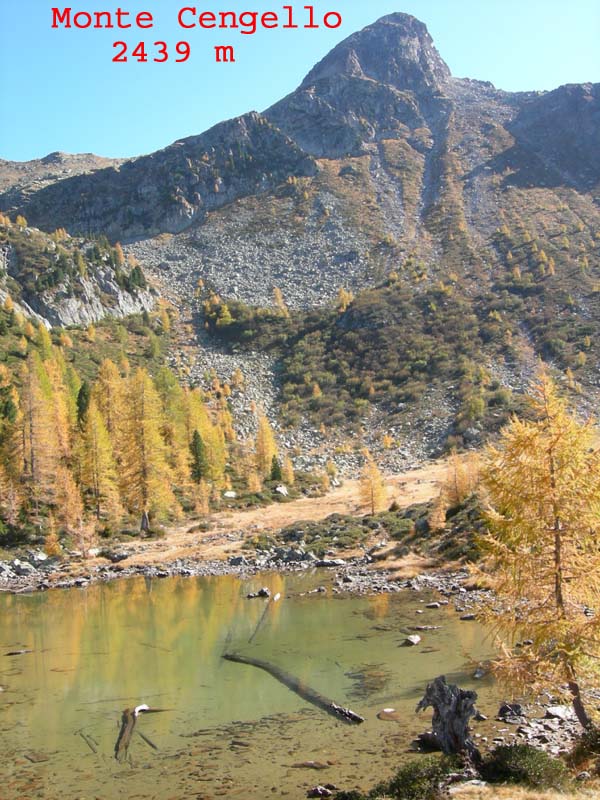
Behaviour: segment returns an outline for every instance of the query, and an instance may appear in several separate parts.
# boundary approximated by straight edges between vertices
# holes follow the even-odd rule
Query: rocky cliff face
[[[554,91],[538,95],[521,104],[518,112],[509,128],[519,144],[543,163],[547,171],[547,180],[553,187],[570,186],[585,191],[596,191],[600,185],[600,84],[564,85]]]
[[[49,326],[86,326],[109,316],[119,318],[153,309],[156,299],[155,292],[147,285],[143,273],[139,267],[132,273],[131,268],[118,264],[115,251],[106,243],[71,238],[63,232],[51,236],[33,228],[7,224],[3,219],[0,223],[0,303],[9,295],[18,311],[45,322]]]

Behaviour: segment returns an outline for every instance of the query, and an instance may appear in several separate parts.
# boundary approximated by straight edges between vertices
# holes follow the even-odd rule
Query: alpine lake
[[[428,681],[443,673],[450,681],[479,692],[478,708],[490,716],[497,708],[498,690],[490,679],[474,680],[475,664],[490,657],[493,644],[477,621],[462,622],[452,604],[427,610],[431,594],[409,591],[365,597],[313,591],[328,581],[322,570],[299,573],[267,574],[245,579],[230,575],[211,578],[127,579],[75,589],[25,595],[0,595],[0,796],[5,800],[110,800],[114,798],[183,799],[286,797],[299,800],[315,785],[328,783],[344,789],[365,788],[390,775],[408,757],[413,737],[430,728],[431,712],[414,713]],[[267,661],[326,697],[366,718],[361,725],[346,724],[312,705],[262,669],[222,659],[225,652]],[[145,703],[153,712],[138,715],[128,749],[118,761],[114,752],[124,710]],[[411,648],[402,644],[415,626],[437,626],[419,633],[422,642]],[[246,598],[264,585],[280,597],[279,601]],[[396,710],[385,719],[377,717],[383,708]]]

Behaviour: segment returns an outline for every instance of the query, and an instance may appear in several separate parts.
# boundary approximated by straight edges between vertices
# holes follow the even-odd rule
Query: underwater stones
[[[392,708],[386,708],[377,713],[377,718],[382,721],[392,721],[396,722],[400,721],[402,717],[400,713],[396,710]]]
[[[250,593],[247,595],[247,599],[264,598],[268,598],[272,595],[270,589],[266,587],[262,587],[258,592]]]
[[[414,634],[407,637],[404,641],[401,646],[408,647],[417,646],[422,640],[418,634]]]
[[[307,792],[307,797],[312,798],[331,797],[334,791],[337,791],[337,787],[332,784],[327,784],[324,786],[320,785],[312,788]]]

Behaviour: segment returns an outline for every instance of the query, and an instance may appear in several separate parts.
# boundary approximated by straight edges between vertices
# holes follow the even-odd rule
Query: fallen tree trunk
[[[114,753],[117,761],[122,762],[127,759],[129,748],[137,720],[137,715],[134,709],[127,708],[122,713],[120,730],[115,744]]]
[[[480,761],[481,757],[479,752],[470,736],[469,721],[476,714],[475,703],[477,699],[477,692],[461,690],[458,686],[446,683],[445,676],[440,676],[427,686],[425,694],[417,706],[416,712],[430,707],[434,708],[432,722],[433,734],[441,750],[447,755],[458,754],[465,755],[475,762]]]
[[[299,679],[276,666],[265,661],[235,654],[224,654],[223,658],[229,661],[253,666],[265,671],[288,688],[307,701],[339,720],[349,724],[359,724],[364,722],[364,718],[347,708],[342,707],[305,684]]]

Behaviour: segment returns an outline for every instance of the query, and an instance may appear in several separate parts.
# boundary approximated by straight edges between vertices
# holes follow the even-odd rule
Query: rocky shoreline
[[[320,559],[312,553],[296,549],[278,548],[267,554],[233,556],[227,560],[208,560],[193,558],[180,558],[167,563],[143,564],[128,564],[129,552],[124,549],[108,550],[102,564],[97,557],[89,563],[80,558],[69,560],[49,558],[41,551],[30,551],[11,561],[0,561],[0,592],[17,593],[31,593],[53,589],[80,588],[97,583],[104,583],[118,579],[141,577],[162,579],[172,577],[210,577],[236,574],[241,580],[268,573],[316,571],[322,572],[333,594],[370,594],[395,593],[405,590],[439,592],[444,598],[452,598],[458,611],[471,609],[484,600],[490,593],[472,587],[468,582],[469,574],[467,570],[439,570],[425,573],[403,580],[394,579],[389,569],[373,569],[373,560],[369,555],[347,559],[332,557]]]

